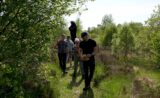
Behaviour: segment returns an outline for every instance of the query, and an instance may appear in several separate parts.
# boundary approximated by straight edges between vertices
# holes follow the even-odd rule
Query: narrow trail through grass
[[[73,78],[72,75],[74,70],[73,67],[71,68],[70,69],[68,63],[67,65],[67,69],[68,73],[63,76],[58,66],[54,65],[55,66],[50,66],[50,69],[54,69],[57,73],[57,77],[58,81],[57,82],[59,93],[59,98],[132,98],[133,96],[133,84],[135,80],[138,77],[144,77],[153,79],[156,83],[160,81],[159,77],[160,73],[158,70],[158,72],[154,70],[150,69],[151,70],[147,69],[147,71],[145,68],[139,67],[139,71],[136,73],[125,73],[117,72],[119,73],[113,72],[115,73],[108,76],[104,76],[106,77],[102,80],[99,80],[98,86],[96,86],[94,85],[95,81],[94,81],[97,77],[101,77],[102,74],[103,76],[104,71],[104,67],[103,67],[100,65],[96,65],[96,69],[94,74],[95,77],[92,79],[91,86],[92,89],[87,91],[88,92],[83,92],[84,82],[84,80],[83,80],[80,72],[78,68],[77,78]],[[140,97],[136,97],[134,98],[138,98]],[[55,83],[54,85],[56,85]]]
[[[73,78],[72,76],[74,69],[72,68],[68,68],[68,73],[66,75],[62,76],[61,77],[59,81],[61,87],[60,90],[60,98],[99,98],[98,89],[97,90],[94,86],[93,88],[93,82],[91,83],[92,85],[92,89],[87,91],[88,92],[83,92],[84,83],[84,79],[83,81],[80,71],[79,73],[79,70],[76,78]]]

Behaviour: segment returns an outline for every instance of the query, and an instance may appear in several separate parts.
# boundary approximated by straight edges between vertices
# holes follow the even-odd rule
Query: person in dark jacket
[[[71,41],[72,39],[73,43],[76,37],[77,27],[75,22],[73,21],[69,22],[71,23],[71,27],[70,25],[69,29],[71,37]]]
[[[89,89],[90,89],[90,84],[94,74],[95,66],[95,59],[94,57],[96,53],[97,48],[96,50],[96,46],[97,47],[96,41],[93,40],[89,38],[89,36],[87,32],[83,32],[81,35],[81,36],[83,40],[83,41],[80,42],[80,58],[83,62],[84,71],[85,77],[85,86],[83,90],[85,91]]]

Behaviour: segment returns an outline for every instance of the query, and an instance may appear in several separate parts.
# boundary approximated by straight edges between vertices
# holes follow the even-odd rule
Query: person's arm
[[[79,57],[82,57],[83,54],[83,50],[80,48],[79,47],[78,53]]]
[[[94,49],[92,53],[91,54],[87,54],[88,57],[95,56],[97,52],[97,47],[94,47]]]
[[[88,57],[95,56],[97,52],[97,45],[95,41],[93,41],[93,52],[91,54],[87,54]]]
[[[82,46],[81,42],[79,45],[78,52],[79,57],[81,58],[83,54]]]
[[[96,55],[97,51],[97,47],[98,46],[94,47],[94,49],[91,55],[94,56]]]

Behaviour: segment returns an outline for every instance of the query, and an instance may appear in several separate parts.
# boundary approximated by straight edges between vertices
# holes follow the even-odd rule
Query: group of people
[[[67,40],[66,37],[64,34],[62,34],[60,39],[58,40],[56,45],[58,50],[58,54],[59,62],[60,67],[63,73],[63,74],[67,74],[66,66],[66,62],[68,62],[70,63],[70,67],[72,67],[72,61],[74,61],[74,66],[73,64],[74,70],[73,77],[76,77],[77,75],[77,70],[79,65],[81,71],[82,77],[85,81],[85,87],[82,89],[85,91],[89,89],[90,89],[90,84],[93,77],[94,72],[95,68],[95,59],[94,57],[96,53],[96,42],[93,40],[89,38],[89,34],[86,32],[82,32],[81,34],[81,38],[77,38],[76,35],[76,25],[72,20],[71,22],[71,26],[69,27],[70,33],[71,36],[67,36]]]

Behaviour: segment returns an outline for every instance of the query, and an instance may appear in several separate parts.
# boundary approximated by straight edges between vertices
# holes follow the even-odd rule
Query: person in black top
[[[83,89],[84,91],[88,89],[90,89],[90,83],[93,77],[94,72],[95,68],[95,59],[94,57],[96,53],[96,46],[97,46],[95,41],[89,38],[89,36],[87,32],[83,32],[81,35],[81,36],[83,40],[82,42],[81,40],[80,47],[80,57],[83,62],[84,66],[83,64],[84,68],[85,76],[85,87]]]
[[[72,42],[73,40],[73,43],[76,37],[77,27],[75,22],[73,21],[71,21],[71,26],[69,27],[71,38]]]

